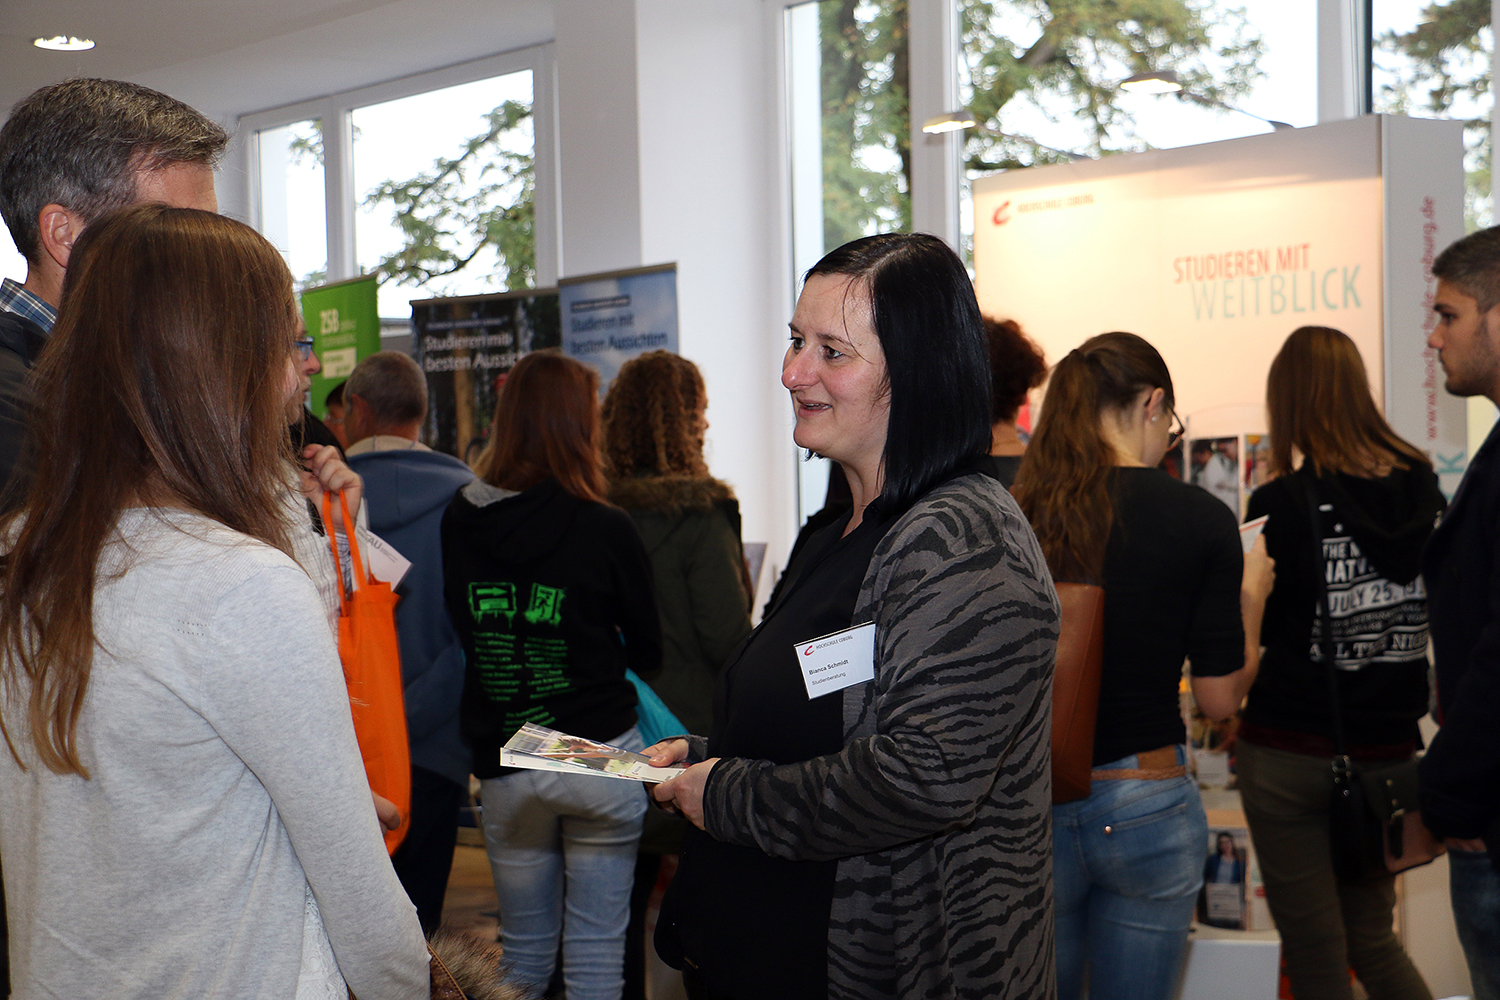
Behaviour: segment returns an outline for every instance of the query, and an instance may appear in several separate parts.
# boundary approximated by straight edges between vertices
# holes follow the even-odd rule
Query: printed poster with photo
[[[313,351],[320,361],[321,371],[311,378],[309,407],[319,419],[327,418],[326,395],[350,375],[358,361],[380,350],[380,328],[377,299],[378,282],[375,274],[307,289],[301,293],[301,306],[307,334],[314,342]]]
[[[593,367],[599,373],[601,399],[623,362],[654,349],[678,352],[677,273],[676,263],[559,280],[562,347],[564,353]]]
[[[1240,440],[1238,436],[1191,439],[1189,446],[1189,481],[1207,491],[1228,506],[1238,521],[1241,517],[1240,480]]]
[[[1243,452],[1245,457],[1244,470],[1244,495],[1246,504],[1251,493],[1270,480],[1270,439],[1268,434],[1245,434]]]
[[[1209,827],[1204,867],[1204,887],[1200,894],[1198,908],[1198,919],[1200,923],[1219,928],[1244,930],[1249,928],[1248,892],[1249,850],[1249,830],[1243,827]]]
[[[413,301],[413,355],[426,376],[429,393],[429,412],[423,428],[423,442],[432,448],[471,462],[486,440],[500,385],[519,359],[531,351],[560,347],[557,291],[546,289]]]

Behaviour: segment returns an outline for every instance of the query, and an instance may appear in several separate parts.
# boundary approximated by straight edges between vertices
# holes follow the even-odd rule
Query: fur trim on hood
[[[728,485],[714,478],[676,474],[663,476],[644,476],[632,477],[610,483],[607,498],[612,503],[626,510],[649,510],[675,515],[688,511],[708,511],[720,502],[734,498],[733,492]]]

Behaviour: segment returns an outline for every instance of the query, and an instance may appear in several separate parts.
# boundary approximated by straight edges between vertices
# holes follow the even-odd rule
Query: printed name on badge
[[[875,624],[870,622],[849,629],[799,643],[794,647],[810,700],[874,678],[874,662]]]

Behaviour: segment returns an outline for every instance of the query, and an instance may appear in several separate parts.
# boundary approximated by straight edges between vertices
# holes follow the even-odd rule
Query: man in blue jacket
[[[412,770],[412,790],[409,831],[391,860],[416,909],[424,931],[430,934],[439,924],[453,856],[459,810],[466,799],[471,758],[459,736],[459,709],[464,679],[463,648],[450,623],[444,603],[440,526],[444,512],[457,490],[475,478],[458,458],[430,450],[417,440],[428,409],[424,374],[411,358],[398,352],[380,352],[360,361],[345,385],[348,464],[364,478],[370,529],[412,563],[396,590],[401,597],[396,612]]]
[[[1450,847],[1451,899],[1458,931],[1468,961],[1476,997],[1500,997],[1500,805],[1500,740],[1495,727],[1500,714],[1500,428],[1498,424],[1473,456],[1453,501],[1427,544],[1422,569],[1428,592],[1441,727],[1420,766],[1422,818]],[[1500,226],[1471,234],[1454,243],[1437,258],[1431,272],[1439,280],[1433,307],[1439,320],[1427,343],[1439,351],[1448,391],[1459,396],[1483,396],[1500,406]]]

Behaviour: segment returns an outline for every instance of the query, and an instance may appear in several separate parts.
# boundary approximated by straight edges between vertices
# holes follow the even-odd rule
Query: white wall
[[[743,506],[745,539],[770,543],[766,562],[782,568],[795,530],[791,412],[778,378],[791,306],[789,240],[783,216],[777,77],[780,65],[779,6],[756,0],[652,0],[637,5],[641,250],[643,263],[678,261],[679,349],[704,372],[710,401],[708,455],[713,472],[733,485]]]
[[[558,1],[554,7],[556,71],[557,75],[561,233],[560,276],[596,273],[641,265],[641,183],[637,105],[635,0],[614,0],[605,4]]]

